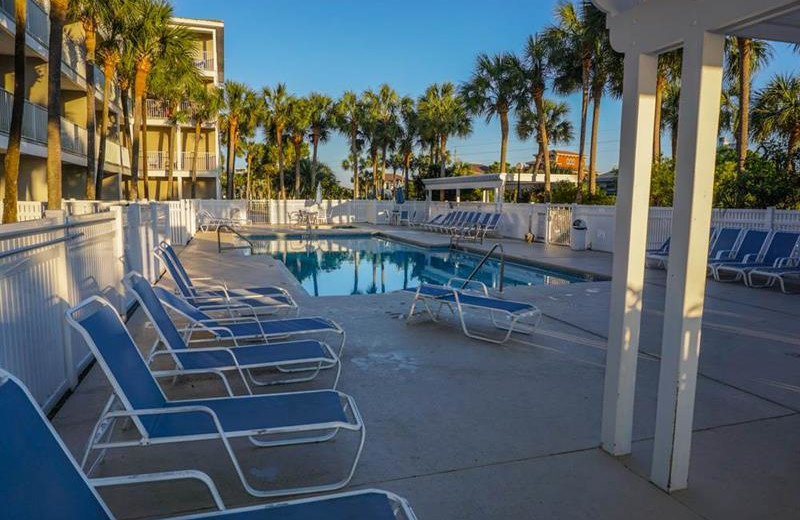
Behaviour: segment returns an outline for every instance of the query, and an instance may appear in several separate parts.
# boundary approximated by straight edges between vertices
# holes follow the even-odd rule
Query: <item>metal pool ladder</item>
[[[254,245],[253,242],[244,236],[232,227],[228,225],[224,224],[218,226],[217,231],[218,252],[220,253],[224,250],[249,249],[251,254],[253,254],[253,249]],[[227,246],[223,247],[221,240],[221,232],[223,229],[227,230],[248,244],[249,245],[235,246]]]
[[[500,250],[500,262],[499,285],[499,292],[502,293],[504,284],[505,256],[503,247],[501,243],[495,243],[487,253],[483,256],[481,260],[465,280],[460,289],[464,289],[491,256],[494,251],[499,248]]]

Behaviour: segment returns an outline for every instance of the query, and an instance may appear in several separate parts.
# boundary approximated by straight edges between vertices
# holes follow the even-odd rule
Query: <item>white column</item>
[[[686,488],[688,475],[697,373],[700,349],[713,190],[713,184],[723,68],[724,36],[696,30],[688,36],[684,44],[679,113],[680,124],[678,138],[671,240],[664,315],[656,423],[651,480],[669,492]]]
[[[462,190],[458,189],[456,191],[456,202],[459,203],[460,203],[460,199],[461,191]]]
[[[609,313],[609,334],[606,364],[601,435],[603,449],[613,455],[623,455],[631,452],[632,423],[641,313],[651,169],[657,66],[657,56],[632,51],[625,54],[620,154],[611,295]]]

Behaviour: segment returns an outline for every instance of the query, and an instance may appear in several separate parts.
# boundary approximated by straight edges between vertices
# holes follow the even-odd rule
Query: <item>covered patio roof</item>
[[[503,173],[490,174],[472,175],[453,177],[447,177],[423,179],[426,190],[445,190],[476,189],[493,190],[498,188],[502,188],[505,184],[507,174]]]
[[[594,4],[606,12],[612,46],[624,55],[624,80],[613,272],[601,434],[603,449],[616,456],[630,454],[641,321],[644,265],[652,157],[658,54],[678,47],[683,49],[673,216],[661,343],[662,358],[659,377],[655,435],[652,454],[651,481],[669,492],[687,488],[705,293],[705,285],[723,67],[725,35],[737,35],[800,43],[800,0],[593,0]]]

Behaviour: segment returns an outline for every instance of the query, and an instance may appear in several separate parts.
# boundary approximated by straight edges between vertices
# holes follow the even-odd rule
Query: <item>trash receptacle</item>
[[[573,221],[570,236],[570,245],[572,250],[580,251],[587,249],[587,226],[585,221],[581,219],[577,219]]]

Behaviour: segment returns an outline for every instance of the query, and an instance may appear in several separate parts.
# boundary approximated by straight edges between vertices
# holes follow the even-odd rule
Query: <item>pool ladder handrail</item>
[[[230,225],[222,224],[217,227],[217,232],[218,252],[222,253],[223,250],[250,249],[250,253],[253,254],[253,250],[254,246],[253,242],[244,236]],[[221,232],[224,228],[248,244],[247,246],[229,246],[223,247],[221,241]]]
[[[481,260],[468,276],[465,280],[460,289],[464,289],[491,256],[496,249],[500,248],[500,261],[499,284],[499,292],[503,293],[504,281],[505,258],[503,245],[499,242],[493,244],[489,251],[483,256]]]

